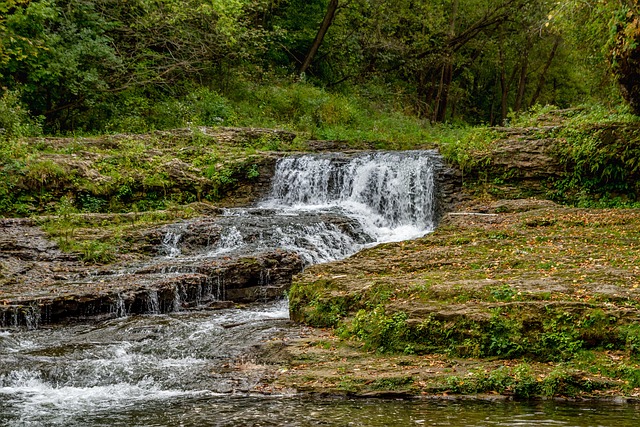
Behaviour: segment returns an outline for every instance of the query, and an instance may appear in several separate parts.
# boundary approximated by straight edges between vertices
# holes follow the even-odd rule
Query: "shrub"
[[[29,112],[20,105],[18,93],[10,91],[5,91],[0,99],[0,140],[6,140],[24,136],[29,136],[36,135],[41,133],[41,129],[38,121],[29,116]]]

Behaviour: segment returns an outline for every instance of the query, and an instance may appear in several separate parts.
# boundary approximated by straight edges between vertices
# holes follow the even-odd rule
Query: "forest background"
[[[4,137],[40,135],[79,135],[126,132],[140,133],[152,130],[207,125],[278,127],[305,133],[312,138],[401,140],[422,138],[434,123],[504,125],[519,112],[549,104],[561,108],[589,105],[625,113],[638,113],[639,26],[637,0],[490,0],[129,0],[12,0],[0,2],[0,126]]]

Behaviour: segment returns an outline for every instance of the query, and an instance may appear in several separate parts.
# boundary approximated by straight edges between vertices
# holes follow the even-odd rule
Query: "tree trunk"
[[[498,83],[498,77],[496,74],[494,82],[494,90],[492,90],[491,100],[490,113],[490,118],[489,122],[491,126],[495,126],[495,115],[496,97],[496,93],[495,88],[497,87]]]
[[[449,96],[449,89],[452,82],[453,67],[451,58],[447,58],[446,62],[443,66],[441,75],[440,86],[435,108],[435,115],[434,120],[437,122],[445,122]]]
[[[526,88],[527,81],[527,77],[529,61],[528,56],[530,47],[530,43],[529,36],[527,36],[527,41],[525,49],[523,53],[522,62],[520,72],[520,76],[518,84],[518,89],[514,109],[516,111],[520,111],[522,106],[522,101],[523,101]]]
[[[500,76],[501,98],[501,114],[500,125],[504,125],[507,115],[508,88],[508,83],[506,73],[506,63],[503,49],[501,44],[499,49],[500,71]]]
[[[338,6],[338,0],[330,0],[328,7],[323,20],[316,36],[299,70],[299,75],[303,75],[309,67],[322,43],[325,36],[334,19]]]
[[[640,6],[638,0],[628,1],[629,10],[626,16],[626,21],[617,23],[616,30],[615,44],[613,47],[611,57],[614,72],[621,89],[621,93],[631,108],[633,114],[640,116]]]
[[[535,93],[534,94],[529,105],[532,106],[536,104],[540,95],[541,95],[543,89],[546,82],[546,76],[554,58],[560,43],[561,38],[558,36],[556,36],[552,49],[540,75]]]
[[[449,91],[453,78],[453,53],[449,52],[446,57],[442,69],[439,89],[434,112],[434,120],[437,122],[445,122],[449,96]],[[452,9],[450,21],[449,38],[451,41],[455,36],[455,30],[457,14],[458,10],[459,0],[453,0],[452,5]]]

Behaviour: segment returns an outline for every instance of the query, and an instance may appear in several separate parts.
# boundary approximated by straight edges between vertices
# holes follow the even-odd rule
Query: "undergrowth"
[[[530,112],[510,115],[509,125],[516,129],[521,128],[521,133],[529,138],[549,139],[553,141],[549,146],[550,153],[561,167],[541,185],[533,185],[521,176],[517,169],[502,170],[494,167],[492,161],[493,151],[497,143],[508,141],[505,130],[479,127],[469,129],[458,138],[441,140],[440,149],[445,159],[459,167],[463,174],[463,182],[475,192],[479,191],[496,195],[501,198],[514,198],[535,196],[547,198],[567,205],[595,208],[617,207],[624,208],[640,207],[640,118],[629,113],[627,109],[611,110],[598,106],[585,106],[563,110],[553,106],[536,106]]]

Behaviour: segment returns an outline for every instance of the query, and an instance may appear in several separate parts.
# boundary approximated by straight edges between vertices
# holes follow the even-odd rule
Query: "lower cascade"
[[[270,193],[255,209],[227,209],[218,224],[222,227],[221,235],[214,246],[203,256],[214,256],[275,248],[287,249],[299,253],[308,264],[332,261],[346,257],[371,244],[405,240],[419,237],[433,230],[436,222],[437,204],[435,176],[440,165],[439,157],[435,151],[409,151],[405,152],[377,152],[350,156],[342,154],[311,155],[295,156],[282,159],[277,163]],[[166,241],[176,242],[165,249],[171,257],[181,253],[179,240],[174,231],[168,231]]]
[[[231,260],[271,251],[296,252],[307,265],[341,259],[373,244],[416,238],[434,230],[438,210],[435,183],[440,160],[434,151],[364,153],[356,155],[340,154],[303,155],[284,158],[277,163],[271,190],[267,197],[254,208],[226,209],[220,216],[166,226],[160,246],[161,255],[150,264],[109,276],[100,276],[99,281],[118,283],[130,274],[148,281],[164,280],[167,286],[146,288],[133,300],[124,291],[115,293],[109,312],[111,319],[98,323],[38,328],[42,313],[22,309],[20,316],[27,318],[28,330],[12,328],[0,329],[0,418],[9,425],[176,425],[176,417],[150,421],[169,404],[194,408],[204,401],[221,405],[234,413],[241,410],[222,397],[251,392],[260,380],[261,373],[250,358],[252,347],[289,328],[287,302],[282,300],[262,303],[241,309],[232,307],[211,311],[197,308],[239,293],[226,288],[234,279],[224,267]],[[253,286],[267,301],[283,291],[274,284],[279,280],[277,271],[266,259],[255,273]],[[191,290],[171,281],[173,277],[187,274],[196,287]],[[4,324],[18,323],[18,312],[6,314]],[[130,316],[134,304],[144,316]],[[193,300],[192,310],[183,310],[187,299]],[[184,425],[198,425],[197,416]]]

